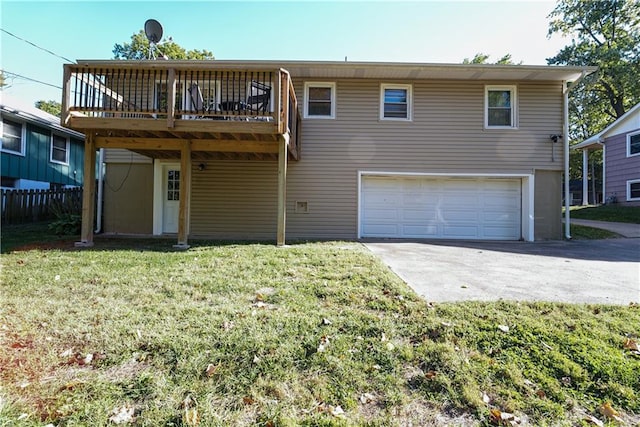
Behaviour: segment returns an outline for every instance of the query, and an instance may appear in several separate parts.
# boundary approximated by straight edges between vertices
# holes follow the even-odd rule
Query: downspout
[[[570,207],[571,203],[570,196],[569,169],[569,94],[587,74],[587,72],[583,70],[579,78],[573,82],[569,88],[567,80],[563,82],[563,118],[564,152],[564,193],[565,205],[565,237],[567,240],[571,240],[570,226]]]
[[[104,149],[100,147],[99,151],[98,164],[98,182],[97,197],[96,220],[96,228],[95,233],[100,233],[102,226],[103,188],[104,166]]]

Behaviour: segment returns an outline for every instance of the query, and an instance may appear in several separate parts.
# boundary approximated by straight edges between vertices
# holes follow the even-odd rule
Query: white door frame
[[[447,177],[492,178],[521,178],[521,235],[525,241],[534,241],[534,174],[484,174],[462,173],[458,174],[452,173],[422,173],[379,171],[360,171],[359,169],[357,179],[357,239],[362,238],[361,234],[362,184],[362,177],[366,176],[431,177]]]
[[[154,163],[153,200],[153,235],[163,235],[163,207],[164,193],[163,189],[164,181],[164,175],[163,170],[167,167],[174,167],[179,170],[180,168],[180,162],[163,160],[155,160]]]

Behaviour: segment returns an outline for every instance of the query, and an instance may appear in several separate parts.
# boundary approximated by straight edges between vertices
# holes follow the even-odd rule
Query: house
[[[640,206],[640,102],[600,132],[571,148],[583,150],[583,206],[588,204],[587,188],[588,180],[588,155],[591,150],[602,150],[602,162],[603,174],[602,192],[605,202],[614,202],[627,206]]]
[[[80,133],[61,126],[59,118],[20,101],[13,99],[3,93],[0,97],[0,111],[2,138],[0,157],[1,185],[2,189],[48,189],[54,187],[71,187],[82,186],[83,182],[84,135]]]
[[[275,239],[280,246],[288,239],[347,239],[370,238],[521,240],[562,239],[562,225],[563,173],[568,169],[567,124],[568,83],[596,70],[592,67],[513,66],[508,65],[261,61],[89,61],[65,65],[62,124],[86,134],[85,174],[93,174],[95,148],[103,149],[106,166],[103,215],[104,232],[149,235],[177,235],[177,247],[188,247],[188,238],[243,239]],[[91,202],[95,187],[85,193],[81,245],[92,245],[91,224],[97,212]]]

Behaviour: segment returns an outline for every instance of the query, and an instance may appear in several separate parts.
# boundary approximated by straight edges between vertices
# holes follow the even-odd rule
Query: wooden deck
[[[276,243],[283,246],[285,240],[286,174],[288,161],[300,159],[300,116],[294,88],[289,73],[283,69],[266,69],[249,65],[241,68],[209,61],[81,61],[81,64],[65,64],[63,82],[62,125],[86,134],[84,166],[84,177],[95,176],[96,150],[102,148],[126,149],[157,159],[179,159],[181,167],[180,187],[184,192],[180,199],[177,248],[188,248],[191,175],[193,162],[214,159],[276,160],[278,164],[278,214]],[[77,246],[93,246],[95,181],[87,178],[83,195],[82,234]]]

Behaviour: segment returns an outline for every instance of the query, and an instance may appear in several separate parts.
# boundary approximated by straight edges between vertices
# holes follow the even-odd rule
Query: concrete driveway
[[[627,305],[631,302],[640,302],[640,238],[538,242],[471,242],[435,241],[425,242],[391,241],[368,241],[364,244],[420,295],[429,301],[441,302],[448,301],[478,300],[487,301],[493,300],[548,301],[575,303],[595,303]]]

